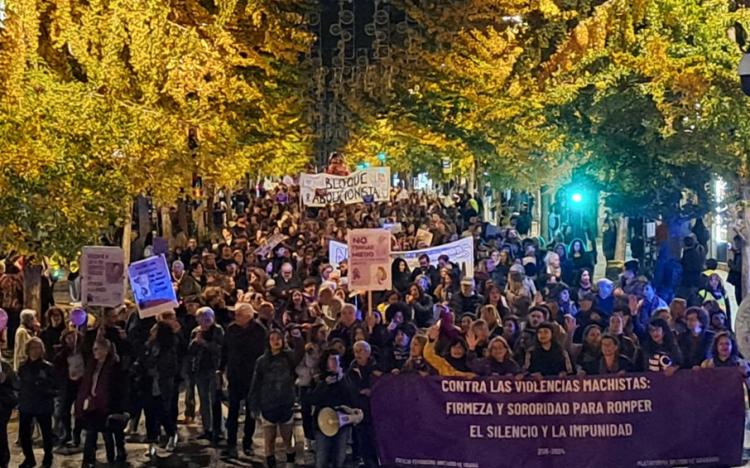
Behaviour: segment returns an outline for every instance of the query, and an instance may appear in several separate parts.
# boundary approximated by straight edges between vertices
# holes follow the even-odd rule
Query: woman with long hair
[[[578,370],[588,374],[595,374],[594,369],[598,367],[601,354],[601,346],[602,330],[600,326],[596,324],[591,324],[585,327],[582,336],[582,343],[577,345],[573,344],[573,353],[575,357],[575,363]]]
[[[702,368],[736,367],[743,377],[745,381],[746,388],[750,391],[750,364],[744,359],[740,357],[739,350],[735,341],[731,334],[727,332],[719,332],[714,337],[711,350],[711,356],[700,364]]]
[[[286,449],[286,462],[294,464],[295,460],[295,453],[292,444],[293,418],[293,409],[295,401],[295,369],[302,359],[304,351],[304,343],[301,338],[296,339],[294,351],[288,349],[285,344],[283,333],[275,328],[268,332],[267,339],[267,348],[264,354],[257,360],[249,395],[251,410],[259,415],[264,433],[266,464],[268,468],[276,468],[275,449],[275,444],[277,432],[282,436]]]
[[[712,272],[708,277],[705,286],[697,292],[701,304],[707,301],[716,301],[720,308],[727,316],[727,323],[732,324],[731,315],[730,300],[724,287],[723,282],[718,273]]]
[[[520,366],[516,363],[512,356],[512,351],[507,341],[502,336],[496,336],[489,341],[487,357],[474,360],[469,363],[470,368],[479,375],[484,376],[507,376],[519,374],[521,370]],[[474,344],[473,339],[469,337],[468,342],[470,350]]]
[[[159,321],[151,328],[145,348],[136,365],[136,369],[142,373],[140,383],[140,393],[144,399],[144,411],[146,419],[147,443],[149,443],[149,455],[154,457],[162,426],[167,437],[167,451],[174,451],[176,443],[176,420],[170,408],[180,367],[178,358],[174,328],[167,321]]]
[[[392,263],[391,267],[393,288],[402,294],[405,294],[410,285],[411,281],[410,282],[411,273],[406,262],[403,258],[396,258]]]
[[[524,370],[533,376],[547,377],[550,376],[565,376],[573,373],[573,366],[570,358],[567,352],[562,347],[554,336],[555,328],[552,323],[544,322],[537,327],[535,345],[525,353]]]
[[[412,310],[411,316],[413,317],[418,328],[426,328],[432,325],[435,320],[433,308],[433,299],[427,294],[426,294],[418,283],[414,283],[409,286],[405,301]]]
[[[440,282],[435,289],[434,294],[436,301],[448,303],[458,291],[458,288],[456,282],[450,272],[447,268],[440,268]]]
[[[673,374],[680,366],[682,362],[682,354],[668,323],[662,319],[652,319],[649,324],[647,334],[641,345],[642,363],[642,367],[644,371],[656,372],[663,371],[669,375]]]
[[[124,444],[117,448],[119,453],[115,453],[115,439],[110,427],[109,416],[123,411],[126,399],[124,393],[125,381],[120,362],[113,345],[108,339],[98,338],[95,342],[93,348],[93,360],[88,364],[81,383],[75,405],[75,415],[81,421],[86,432],[86,437],[84,445],[83,464],[85,468],[94,467],[96,463],[96,451],[98,435],[102,434],[105,445],[107,460],[109,464],[125,461]]]
[[[46,353],[46,359],[52,363],[56,352],[60,345],[61,336],[65,329],[65,313],[61,308],[54,306],[49,308],[44,318],[45,322],[45,325],[39,335],[45,345]]]
[[[489,284],[486,289],[485,302],[486,305],[492,305],[496,310],[500,318],[503,318],[510,315],[510,309],[500,287],[494,284]]]

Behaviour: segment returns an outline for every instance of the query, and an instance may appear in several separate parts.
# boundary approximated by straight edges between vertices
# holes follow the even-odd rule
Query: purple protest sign
[[[660,373],[518,381],[505,379],[460,380],[412,375],[385,376],[374,386],[371,404],[380,461],[383,466],[448,466],[466,468],[534,467],[667,466],[682,465],[736,465],[741,463],[744,426],[744,387],[737,369],[705,369],[697,371],[682,371],[670,377]]]

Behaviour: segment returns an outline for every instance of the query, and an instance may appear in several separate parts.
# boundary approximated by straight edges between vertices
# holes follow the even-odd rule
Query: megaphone
[[[322,408],[318,414],[318,425],[321,432],[328,437],[332,437],[336,435],[342,427],[349,425],[355,425],[362,422],[364,415],[361,409],[355,409],[345,406],[341,406],[336,409],[328,407]]]

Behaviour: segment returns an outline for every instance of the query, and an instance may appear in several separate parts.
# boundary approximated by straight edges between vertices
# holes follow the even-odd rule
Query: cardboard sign
[[[178,304],[170,272],[165,257],[161,255],[151,257],[131,264],[128,269],[130,284],[140,317],[145,318],[157,315],[162,312],[174,310]]]
[[[81,301],[84,306],[93,306],[116,307],[123,304],[124,294],[124,255],[121,247],[86,246],[82,248],[81,263]]]
[[[374,291],[383,290],[388,290],[392,288],[391,268],[390,231],[383,229],[358,229],[349,231],[348,235],[349,257],[349,284],[352,289],[361,289]]]

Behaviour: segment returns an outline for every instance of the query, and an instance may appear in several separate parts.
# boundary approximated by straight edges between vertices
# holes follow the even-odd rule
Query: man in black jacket
[[[237,458],[237,436],[239,412],[243,399],[245,403],[245,418],[243,436],[243,452],[250,457],[252,453],[252,441],[255,430],[255,419],[250,416],[247,400],[256,360],[263,354],[265,348],[266,328],[258,321],[253,319],[254,312],[250,304],[240,302],[235,309],[235,321],[228,326],[226,331],[224,345],[222,349],[222,359],[220,369],[225,372],[228,383],[229,397],[229,407],[226,425],[227,429],[227,447],[225,455],[230,458]]]
[[[468,313],[476,316],[477,310],[484,302],[484,298],[475,292],[473,279],[469,278],[464,278],[461,282],[461,289],[459,294],[454,295],[451,301],[451,307],[455,314],[458,316]]]
[[[364,420],[354,428],[354,435],[357,441],[358,454],[366,468],[373,468],[378,466],[377,456],[374,444],[374,432],[371,419],[370,402],[371,390],[374,378],[379,376],[383,373],[378,370],[377,364],[371,355],[372,351],[370,345],[365,341],[359,341],[353,344],[354,359],[348,371],[347,376],[357,393],[354,402],[355,406],[364,412]]]
[[[422,254],[418,257],[419,266],[412,271],[410,279],[414,283],[419,275],[425,275],[430,281],[429,289],[425,292],[432,294],[440,282],[440,278],[439,273],[435,266],[430,265],[430,260],[428,254]]]

